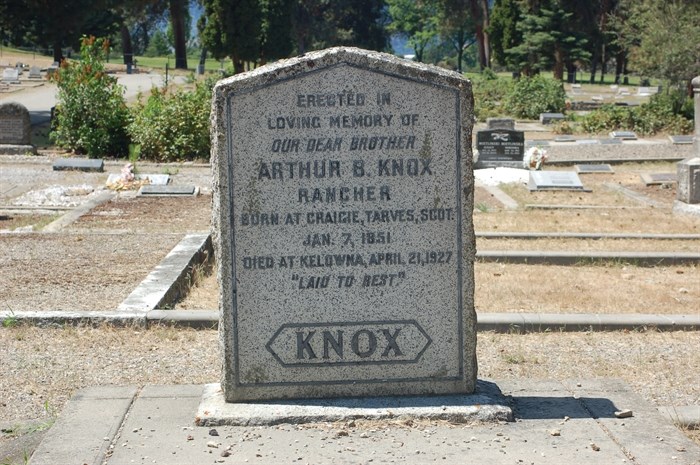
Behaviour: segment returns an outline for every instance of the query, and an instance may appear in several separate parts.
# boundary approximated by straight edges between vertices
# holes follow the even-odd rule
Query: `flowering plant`
[[[546,150],[538,147],[530,147],[525,153],[523,159],[523,166],[527,169],[531,169],[540,170],[548,158]]]

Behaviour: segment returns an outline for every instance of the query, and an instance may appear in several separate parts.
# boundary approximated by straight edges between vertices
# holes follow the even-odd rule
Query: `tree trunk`
[[[553,71],[554,78],[560,81],[563,80],[564,65],[563,54],[562,48],[559,45],[555,46],[554,57],[555,61]]]
[[[625,54],[624,51],[621,51],[617,54],[616,59],[615,82],[615,84],[620,84],[620,79],[623,72],[624,62],[624,58]]]
[[[607,60],[605,44],[604,42],[602,45],[601,51],[602,49],[601,58],[601,71],[600,84],[604,84],[605,75],[607,71]]]
[[[60,64],[63,59],[62,48],[61,49],[62,44],[60,40],[56,39],[53,44],[53,56],[54,62],[56,62]]]
[[[591,72],[589,82],[592,84],[596,83],[595,82],[595,78],[597,71],[597,67],[599,59],[599,53],[597,47],[595,47],[591,59]]]
[[[566,63],[567,77],[567,82],[572,84],[575,83],[576,79],[576,67],[574,63],[569,61]]]
[[[175,69],[187,69],[185,22],[186,9],[188,1],[186,0],[170,0],[170,13],[175,45]]]
[[[130,34],[129,30],[123,22],[120,29],[122,43],[123,55],[123,60],[124,64],[128,65],[133,64],[133,48]]]
[[[489,38],[488,29],[490,25],[490,20],[488,0],[481,0],[482,26],[483,34],[483,38],[485,58],[485,63],[486,67],[490,67],[491,55],[490,41]]]

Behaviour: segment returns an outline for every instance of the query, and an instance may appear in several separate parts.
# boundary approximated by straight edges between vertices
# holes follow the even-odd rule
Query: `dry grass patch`
[[[0,240],[0,308],[4,311],[37,310],[114,310],[138,285],[181,239],[181,235],[76,234],[2,234]]]
[[[700,267],[693,265],[645,268],[612,264],[601,266],[571,266],[477,263],[475,267],[475,303],[478,311],[487,312],[583,313],[696,314],[700,305]]]
[[[700,385],[697,381],[697,374],[700,370],[700,332],[620,332],[511,334],[480,333],[478,337],[477,356],[479,367],[479,377],[499,379],[527,378],[532,379],[554,379],[621,378],[648,401],[657,406],[682,405],[697,405],[700,401]]]

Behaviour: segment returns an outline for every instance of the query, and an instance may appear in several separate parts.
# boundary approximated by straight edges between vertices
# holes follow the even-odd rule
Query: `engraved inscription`
[[[398,320],[354,323],[350,322],[322,324],[287,324],[281,326],[266,345],[267,350],[284,366],[304,366],[357,364],[416,363],[433,341],[415,320]]]

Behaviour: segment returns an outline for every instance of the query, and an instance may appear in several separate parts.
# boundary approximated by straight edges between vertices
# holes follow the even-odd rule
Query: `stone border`
[[[522,263],[527,264],[545,264],[572,265],[581,263],[606,261],[629,262],[639,266],[672,265],[691,263],[700,263],[700,253],[678,252],[631,252],[593,251],[513,251],[481,250],[476,253],[476,262]]]
[[[124,311],[144,314],[159,307],[171,304],[187,293],[192,270],[195,265],[207,263],[213,255],[211,238],[209,234],[190,234],[185,236],[142,282],[117,308],[118,312]]]

